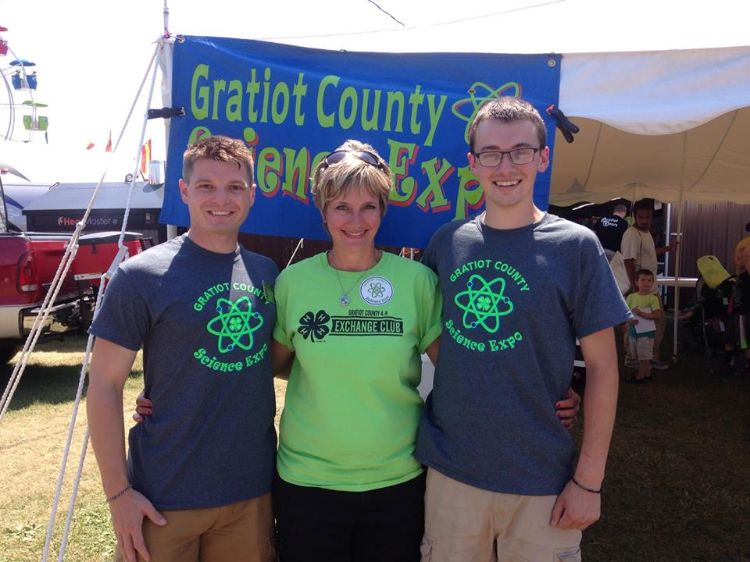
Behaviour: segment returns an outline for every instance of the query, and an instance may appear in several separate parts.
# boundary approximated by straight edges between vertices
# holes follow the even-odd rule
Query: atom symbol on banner
[[[513,304],[509,298],[504,295],[505,281],[502,277],[488,282],[480,275],[472,274],[467,283],[467,290],[457,294],[454,299],[455,304],[464,311],[463,324],[465,328],[475,328],[481,325],[487,332],[495,334],[499,329],[501,317],[510,314],[513,310]],[[501,310],[501,305],[505,305],[504,310]]]
[[[469,128],[477,113],[483,104],[487,101],[507,95],[515,96],[517,97],[521,95],[521,87],[519,83],[515,82],[508,82],[493,90],[492,87],[482,82],[476,82],[468,89],[469,97],[458,101],[453,104],[452,109],[453,114],[460,119],[467,122],[465,133],[465,141],[469,143]],[[472,112],[468,116],[464,111],[466,107]],[[485,96],[477,96],[478,91],[484,92]]]
[[[208,332],[218,337],[218,348],[221,353],[226,353],[238,347],[244,350],[250,350],[253,346],[254,340],[253,333],[263,325],[263,319],[261,315],[252,311],[252,303],[246,295],[234,302],[225,298],[218,298],[216,305],[217,315],[209,321],[206,328]]]

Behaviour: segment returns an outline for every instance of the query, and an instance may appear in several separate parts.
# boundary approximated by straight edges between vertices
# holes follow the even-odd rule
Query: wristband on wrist
[[[583,490],[594,494],[601,494],[602,490],[601,488],[597,490],[584,486],[576,480],[575,476],[571,477],[571,481],[577,486]]]
[[[106,503],[111,503],[119,498],[125,494],[128,490],[132,489],[132,485],[128,484],[126,487],[117,493],[111,496],[106,498]]]

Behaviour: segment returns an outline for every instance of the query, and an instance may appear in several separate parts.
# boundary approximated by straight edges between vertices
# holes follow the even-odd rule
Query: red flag
[[[141,147],[140,164],[140,169],[142,177],[146,178],[148,170],[148,165],[151,159],[151,138]]]
[[[105,152],[112,152],[112,142],[111,129],[109,133],[108,141],[105,148]]]

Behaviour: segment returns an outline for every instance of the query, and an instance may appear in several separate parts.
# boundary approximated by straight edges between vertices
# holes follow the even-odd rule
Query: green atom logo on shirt
[[[208,332],[218,338],[218,349],[220,353],[227,353],[238,347],[246,351],[252,349],[254,342],[254,333],[262,326],[264,321],[261,315],[252,309],[252,302],[246,295],[234,301],[226,298],[218,298],[216,302],[217,315],[208,322],[206,328]]]
[[[504,294],[506,284],[505,279],[499,277],[487,282],[480,274],[472,274],[466,284],[467,289],[456,294],[454,301],[457,307],[463,311],[462,321],[464,328],[471,329],[481,326],[487,332],[492,334],[497,333],[500,328],[502,317],[511,313],[514,308],[512,301]]]

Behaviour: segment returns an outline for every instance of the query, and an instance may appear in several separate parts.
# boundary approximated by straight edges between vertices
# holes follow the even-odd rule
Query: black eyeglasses
[[[345,159],[349,155],[353,155],[366,163],[384,171],[385,167],[384,161],[375,154],[369,151],[360,151],[338,150],[332,152],[325,157],[323,161],[324,167],[327,167],[337,163]]]
[[[528,164],[532,162],[536,153],[541,149],[539,148],[527,147],[523,147],[507,151],[487,151],[479,153],[475,153],[474,155],[481,166],[490,167],[494,167],[499,166],[502,162],[504,155],[509,155],[511,162],[516,165],[521,165]]]

